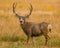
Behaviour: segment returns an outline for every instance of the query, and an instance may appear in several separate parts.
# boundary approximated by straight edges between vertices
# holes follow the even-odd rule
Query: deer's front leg
[[[27,38],[27,44],[28,44],[31,37],[31,32],[29,32]]]
[[[30,37],[28,35],[27,40],[27,44],[28,44]]]

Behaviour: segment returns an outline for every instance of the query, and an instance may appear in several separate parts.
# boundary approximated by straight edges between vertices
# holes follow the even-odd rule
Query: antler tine
[[[13,3],[13,13],[17,13],[15,11],[16,5],[17,4]]]
[[[28,17],[31,15],[33,8],[31,4],[30,5],[30,13],[27,15],[25,16]]]
[[[20,18],[20,15],[17,14],[15,10],[16,6],[16,3],[13,3],[13,13],[15,13],[16,17]]]

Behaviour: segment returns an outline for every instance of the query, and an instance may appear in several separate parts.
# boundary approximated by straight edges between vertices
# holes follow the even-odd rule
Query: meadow
[[[60,48],[60,0],[22,0],[24,1],[20,0],[0,0],[0,48]],[[33,7],[33,10],[31,15],[28,20],[27,18],[26,21],[35,23],[46,22],[51,24],[52,26],[52,31],[48,33],[50,34],[48,34],[50,37],[50,39],[47,45],[46,46],[44,45],[45,41],[44,36],[36,37],[35,39],[36,43],[35,41],[35,45],[34,47],[32,43],[30,39],[30,44],[27,45],[26,42],[27,37],[24,33],[20,25],[18,18],[15,17],[15,15],[12,10],[13,8],[12,9],[14,1],[16,4],[17,2],[16,11],[19,15],[25,16],[24,15],[28,14],[30,5],[29,3],[31,3]]]

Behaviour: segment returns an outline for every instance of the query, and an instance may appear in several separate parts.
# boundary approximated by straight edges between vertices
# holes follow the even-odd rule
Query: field
[[[20,0],[0,0],[0,48],[60,48],[60,0],[22,0],[24,1]],[[28,14],[30,5],[28,4],[31,3],[33,7],[33,9],[32,13],[29,19],[26,19],[26,21],[35,23],[46,22],[51,24],[52,26],[52,30],[50,34],[50,31],[48,35],[50,36],[50,39],[47,45],[46,46],[44,45],[45,41],[44,36],[36,37],[35,39],[36,43],[35,41],[35,46],[33,46],[32,41],[31,43],[31,39],[29,45],[26,44],[26,41],[27,37],[24,33],[21,27],[20,28],[20,24],[18,18],[15,17],[15,15],[12,10],[13,5],[14,1],[16,4],[17,2],[16,11],[19,15],[25,16],[24,15]]]

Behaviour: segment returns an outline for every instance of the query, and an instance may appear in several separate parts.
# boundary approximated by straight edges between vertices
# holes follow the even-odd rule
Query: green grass
[[[15,42],[20,40],[22,42],[26,40],[22,38],[21,38],[18,36],[10,36],[4,35],[6,36],[0,36],[0,41],[6,41]]]
[[[34,47],[32,43],[31,44],[31,39],[29,44],[26,44],[26,38],[24,37],[25,38],[20,38],[20,37],[15,35],[15,36],[10,37],[12,36],[5,36],[1,37],[0,35],[0,46],[2,46],[2,42],[6,42],[3,44],[7,43],[7,48],[21,48],[19,47],[24,48],[28,48],[26,47],[33,48],[31,47],[36,48],[49,47],[49,48],[54,47],[59,48],[60,46],[60,38],[59,38],[55,36],[52,37],[51,35],[51,38],[46,46],[45,47],[45,43],[44,45],[45,41],[44,37],[37,37],[35,40],[36,42]]]
[[[19,37],[17,36],[12,37],[8,36],[2,36],[1,38],[0,36],[0,41],[18,41],[19,39]]]

